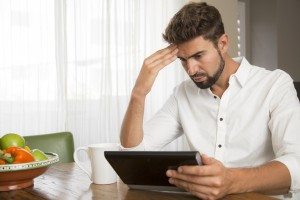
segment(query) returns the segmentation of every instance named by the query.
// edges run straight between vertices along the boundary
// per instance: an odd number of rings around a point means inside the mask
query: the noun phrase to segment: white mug
[[[73,155],[75,161],[78,166],[86,173],[87,173],[91,181],[96,184],[108,184],[115,183],[117,180],[117,175],[113,168],[109,164],[104,156],[104,151],[117,151],[120,149],[120,145],[116,143],[102,143],[98,144],[92,144],[85,147],[80,147],[76,149]],[[88,169],[88,168],[84,166],[84,162],[80,161],[78,158],[78,152],[81,151],[85,151],[88,155],[89,159],[91,163],[91,169]]]

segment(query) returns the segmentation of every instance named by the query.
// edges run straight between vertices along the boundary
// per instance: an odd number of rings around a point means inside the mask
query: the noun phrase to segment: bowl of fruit
[[[4,135],[0,139],[0,191],[7,191],[25,188],[33,185],[33,180],[37,177],[45,172],[49,167],[51,165],[59,161],[58,155],[54,153],[45,153],[38,149],[30,149],[30,147],[26,146],[26,142],[24,138],[17,134],[13,133],[9,133]]]

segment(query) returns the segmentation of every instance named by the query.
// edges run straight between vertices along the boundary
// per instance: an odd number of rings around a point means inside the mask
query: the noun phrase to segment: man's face
[[[199,88],[204,89],[208,88],[215,84],[221,75],[225,65],[225,62],[221,54],[220,50],[216,48],[212,42],[204,39],[201,36],[196,38],[178,45],[178,50],[179,50],[177,55],[181,62],[184,68],[190,77],[193,81]]]

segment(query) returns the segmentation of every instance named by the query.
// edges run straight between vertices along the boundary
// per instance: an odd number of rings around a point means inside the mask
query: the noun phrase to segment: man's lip
[[[198,77],[194,77],[193,80],[197,82],[201,82],[205,80],[206,76],[200,76]]]

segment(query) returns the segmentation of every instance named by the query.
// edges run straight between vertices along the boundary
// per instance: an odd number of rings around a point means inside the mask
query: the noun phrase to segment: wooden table
[[[115,200],[148,200],[152,199],[167,200],[179,199],[184,200],[198,199],[193,196],[187,194],[169,193],[135,190],[129,190],[127,186],[119,180],[117,183],[106,185],[98,185],[92,184],[87,175],[77,167],[76,163],[68,163],[66,164],[57,164],[50,167],[47,172],[34,180],[34,186],[24,189],[7,192],[0,192],[0,199],[12,199],[33,200],[48,199],[59,200],[78,199],[87,200],[92,199]],[[230,195],[225,197],[224,200],[245,200],[249,199],[262,200],[270,200],[274,198],[255,193],[244,193],[246,194]]]

